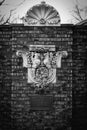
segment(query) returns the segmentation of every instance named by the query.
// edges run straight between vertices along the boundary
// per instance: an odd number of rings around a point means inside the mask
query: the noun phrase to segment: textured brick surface
[[[87,119],[86,121],[87,115],[86,117],[87,103],[86,99],[87,97],[87,86],[86,88],[87,84],[87,55],[86,57],[87,49],[87,27],[85,26],[86,27],[81,27],[77,26],[76,28],[75,26],[73,33],[74,31],[73,44],[73,117],[74,125],[75,125],[74,127],[81,129],[85,129],[85,125],[87,124]]]
[[[1,127],[6,128],[11,127],[11,129],[16,129],[20,130],[30,128],[30,130],[48,130],[46,129],[52,130],[61,129],[65,130],[69,130],[71,129],[72,107],[72,98],[73,100],[73,118],[75,122],[76,122],[74,127],[78,127],[80,120],[79,118],[85,119],[84,110],[86,106],[85,95],[86,97],[86,76],[87,76],[85,64],[86,60],[86,55],[85,57],[87,47],[86,42],[87,38],[86,37],[86,28],[68,26],[54,27],[29,27],[20,25],[20,26],[16,25],[18,26],[6,26],[0,27],[0,53],[1,57],[0,61],[0,85],[1,83],[0,90],[0,103],[1,107],[0,111],[2,119],[1,123]],[[31,95],[36,93],[36,89],[34,88],[32,84],[28,84],[27,81],[27,69],[22,67],[24,66],[22,65],[23,61],[22,58],[18,58],[16,55],[16,50],[24,48],[30,44],[39,45],[39,44],[44,45],[42,44],[49,45],[55,45],[57,51],[60,50],[66,50],[68,53],[68,57],[62,59],[62,67],[59,69],[57,69],[57,83],[55,84],[49,84],[49,86],[46,91],[46,94],[52,95],[54,96],[53,109],[52,111],[31,111],[30,108],[30,97]],[[80,112],[84,113],[81,116]],[[72,96],[72,91],[73,93],[73,99]]]
[[[10,127],[11,123],[10,125],[11,121],[11,86],[12,82],[11,78],[12,80],[11,75],[11,53],[10,53],[12,48],[11,47],[11,40],[10,42],[11,34],[11,28],[7,27],[0,27],[0,127],[1,129],[3,125],[3,129],[6,128],[6,129]]]

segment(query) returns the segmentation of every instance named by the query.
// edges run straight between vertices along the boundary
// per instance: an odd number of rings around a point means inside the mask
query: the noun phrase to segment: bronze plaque
[[[53,105],[53,96],[51,95],[33,95],[31,96],[30,96],[31,110],[51,110]]]

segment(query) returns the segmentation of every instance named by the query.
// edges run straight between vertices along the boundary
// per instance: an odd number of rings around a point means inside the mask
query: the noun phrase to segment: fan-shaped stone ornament
[[[45,2],[41,2],[41,4],[33,6],[33,7],[28,10],[25,16],[25,17],[22,18],[22,20],[24,24],[24,25],[33,26],[54,26],[52,25],[56,26],[59,26],[60,24],[60,18],[59,13],[55,10],[57,9],[53,9],[55,8],[51,6],[46,4]]]

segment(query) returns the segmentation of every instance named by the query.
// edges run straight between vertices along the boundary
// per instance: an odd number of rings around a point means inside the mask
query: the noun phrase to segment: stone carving
[[[61,68],[61,60],[62,58],[67,56],[69,54],[65,51],[60,51],[56,53],[56,64],[58,68]]]
[[[51,68],[51,64],[49,63],[51,63],[50,58],[51,60],[50,54],[47,52],[45,55],[44,64],[47,66],[45,67]]]
[[[32,53],[31,57],[32,63],[32,68],[37,68],[35,67],[39,66],[40,62],[41,62],[39,58],[39,54],[37,53],[32,52],[31,55]]]
[[[22,18],[22,20],[24,24],[24,25],[28,25],[33,26],[31,25],[36,26],[34,25],[38,26],[42,26],[44,25],[47,26],[45,25],[50,26],[52,25],[53,27],[53,25],[58,26],[60,25],[60,18],[59,13],[55,10],[57,9],[55,9],[51,6],[46,4],[45,2],[41,2],[41,4],[36,5],[29,9],[26,14],[25,17]]]
[[[39,46],[37,45],[33,45],[35,46],[30,45],[29,48],[30,48],[29,51],[24,51],[18,50],[16,54],[18,55],[16,56],[21,56],[23,59],[23,67],[29,68],[28,69],[28,83],[32,83],[37,84],[35,85],[39,87],[39,86],[43,87],[50,83],[56,83],[56,68],[61,68],[61,61],[62,57],[66,56],[68,55],[66,51],[61,51],[55,52],[55,46],[53,45],[54,46],[43,45],[44,46],[40,45]],[[45,51],[48,50],[49,47],[50,48],[49,51]]]

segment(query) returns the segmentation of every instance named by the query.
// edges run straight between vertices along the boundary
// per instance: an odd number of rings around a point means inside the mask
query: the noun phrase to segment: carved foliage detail
[[[50,83],[55,83],[56,81],[56,68],[61,68],[61,61],[62,57],[64,57],[68,55],[66,51],[57,51],[59,52],[52,51],[45,51],[45,49],[44,49],[40,47],[38,47],[40,48],[35,50],[37,51],[24,51],[18,50],[16,54],[18,55],[16,56],[21,56],[23,59],[23,67],[29,68],[28,69],[28,83],[34,83],[38,85],[36,86],[44,86]],[[49,49],[51,50],[51,48]]]

